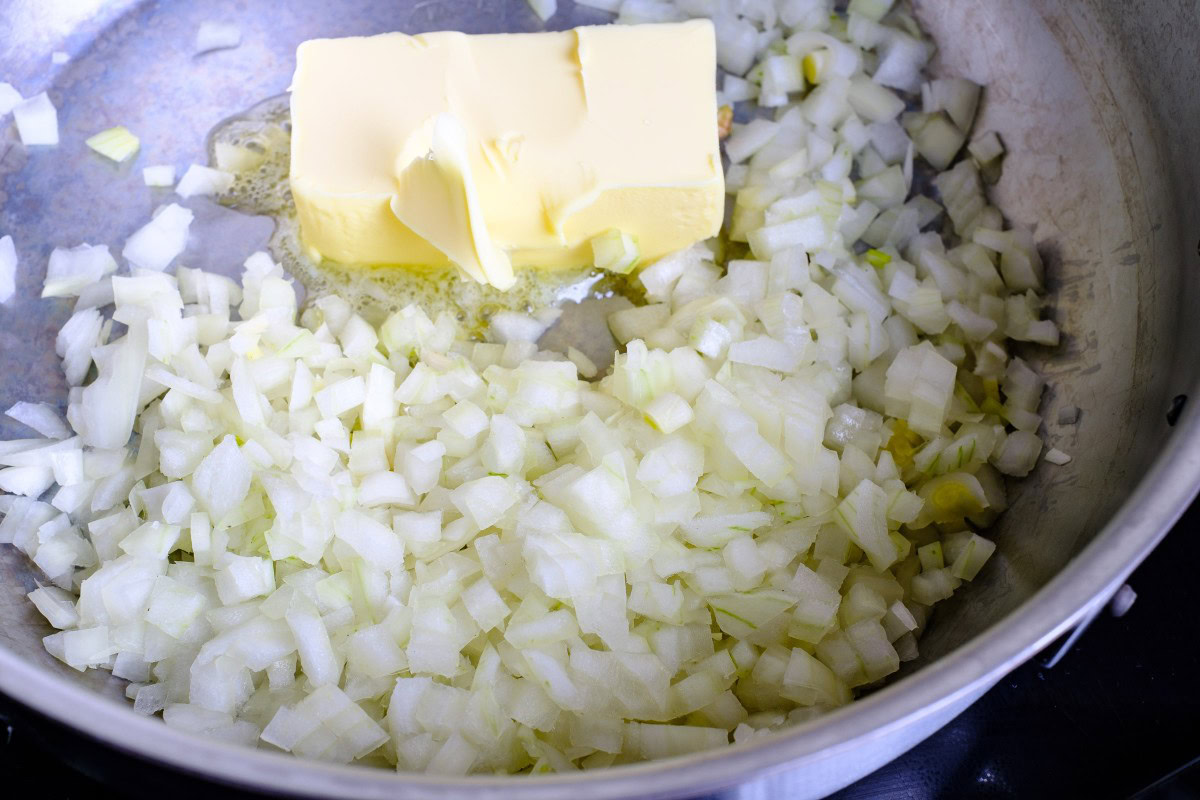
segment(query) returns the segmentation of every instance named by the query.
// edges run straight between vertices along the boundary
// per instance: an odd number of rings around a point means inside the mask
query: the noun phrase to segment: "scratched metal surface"
[[[871,709],[889,708],[899,692],[945,704],[934,714],[872,739],[870,753],[858,748],[852,765],[835,751],[850,737],[845,723],[868,706],[813,724],[770,752],[776,761],[818,752],[800,776],[810,795],[841,785],[930,732],[989,685],[988,664],[971,666],[977,676],[950,700],[922,680],[921,668],[983,634],[1032,597],[1099,533],[1166,445],[1166,401],[1194,384],[1197,364],[1186,345],[1199,341],[1200,314],[1179,314],[1200,296],[1193,261],[1200,165],[1197,120],[1200,59],[1189,36],[1200,16],[1196,1],[916,0],[917,13],[941,46],[936,71],[965,75],[988,85],[979,125],[999,131],[1011,151],[996,197],[1008,217],[1034,227],[1047,259],[1053,315],[1064,331],[1063,347],[1026,353],[1052,381],[1044,409],[1048,440],[1076,457],[1067,467],[1042,466],[1013,492],[1013,506],[995,531],[1001,550],[984,575],[940,611],[923,644],[916,674],[871,698]],[[539,23],[524,3],[431,1],[410,3],[220,0],[201,3],[80,0],[70,4],[17,0],[0,5],[0,76],[29,95],[46,88],[58,108],[62,144],[56,149],[25,149],[9,124],[0,129],[0,234],[13,233],[20,257],[17,299],[0,310],[0,405],[27,398],[62,403],[63,386],[53,354],[53,332],[69,313],[65,303],[35,300],[52,246],[104,241],[117,253],[125,239],[167,195],[142,185],[139,168],[154,163],[186,164],[201,157],[205,134],[222,118],[287,88],[295,45],[310,37],[453,28],[470,32],[537,30]],[[39,637],[47,632],[23,597],[35,574],[10,548],[0,548],[0,647],[59,675],[119,697],[119,682],[71,672],[42,652]],[[183,263],[231,272],[270,231],[265,220],[240,220],[238,235],[209,234],[230,224],[221,210],[197,200],[198,224]],[[136,161],[118,168],[84,148],[84,137],[119,122],[143,137]],[[191,37],[202,19],[237,21],[244,32],[238,49],[191,56]],[[1113,579],[1113,566],[1077,578],[1044,613],[1064,620]],[[1176,501],[1149,497],[1136,510],[1155,524],[1136,533],[1149,543]],[[563,1],[551,28],[606,21],[606,15]],[[1057,426],[1057,409],[1071,404],[1083,410],[1078,426]],[[52,66],[47,53],[60,48],[72,54],[69,64]],[[21,435],[20,426],[0,420],[0,436]],[[766,785],[796,788],[794,772]],[[330,770],[321,777],[338,786],[346,773]],[[293,785],[278,764],[267,771]],[[1038,609],[1015,616],[1035,624]]]

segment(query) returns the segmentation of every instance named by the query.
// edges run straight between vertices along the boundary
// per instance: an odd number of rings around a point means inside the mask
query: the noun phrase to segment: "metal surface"
[[[1075,456],[1067,467],[1040,466],[1030,479],[1014,487],[1014,503],[996,530],[999,552],[982,576],[941,609],[922,643],[922,659],[891,685],[824,718],[729,750],[587,774],[518,779],[487,777],[451,779],[324,765],[197,739],[133,714],[117,682],[100,672],[74,673],[44,653],[39,638],[49,632],[22,595],[33,587],[34,571],[12,548],[0,548],[0,689],[90,735],[151,758],[233,782],[304,796],[433,797],[457,789],[478,797],[673,796],[710,792],[755,780],[737,791],[747,796],[819,796],[851,781],[908,748],[952,717],[1008,671],[1105,602],[1183,510],[1200,481],[1200,426],[1190,404],[1172,429],[1165,420],[1172,396],[1196,393],[1200,320],[1196,242],[1200,230],[1200,47],[1194,35],[1200,9],[1195,0],[917,0],[917,14],[941,46],[935,70],[988,84],[980,127],[999,131],[1011,151],[996,196],[1007,217],[1035,227],[1047,260],[1053,313],[1066,335],[1061,349],[1028,353],[1051,381],[1044,409],[1050,441]],[[140,166],[199,160],[206,131],[222,118],[287,88],[295,44],[309,37],[454,28],[471,32],[538,29],[524,2],[352,2],[56,3],[21,0],[0,5],[0,76],[29,95],[46,87],[58,107],[63,143],[56,149],[24,149],[10,126],[0,132],[0,234],[13,233],[20,257],[17,298],[0,311],[0,405],[27,398],[62,403],[63,387],[53,353],[53,332],[69,313],[68,304],[34,300],[52,246],[106,241],[116,249],[168,195],[141,185]],[[241,237],[207,237],[200,221],[183,263],[231,272],[266,230],[249,227]],[[84,148],[84,137],[119,122],[142,135],[142,152],[133,166],[115,167]],[[190,44],[201,19],[235,20],[244,28],[241,48],[192,57]],[[551,27],[603,21],[606,16],[562,2]],[[1077,425],[1056,426],[1059,406],[1083,409]],[[70,63],[52,66],[51,50],[71,51]],[[221,213],[197,201],[198,219]]]

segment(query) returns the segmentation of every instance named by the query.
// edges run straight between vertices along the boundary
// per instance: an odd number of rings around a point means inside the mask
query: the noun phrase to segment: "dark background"
[[[1043,666],[1062,644],[1057,643],[1013,673],[953,722],[901,758],[834,796],[838,800],[924,800],[928,798],[1130,798],[1161,800],[1200,800],[1200,575],[1200,506],[1197,502],[1129,581],[1139,595],[1131,610],[1119,619],[1104,611],[1053,670]],[[51,800],[97,800],[171,796],[172,800],[219,796],[231,800],[247,800],[252,796],[162,771],[77,737],[0,695],[0,775],[7,798],[41,797]]]

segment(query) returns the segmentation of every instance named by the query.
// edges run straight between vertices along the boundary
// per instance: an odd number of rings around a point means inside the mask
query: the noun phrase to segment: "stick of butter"
[[[292,88],[292,144],[290,181],[305,245],[314,255],[348,264],[394,264],[423,268],[457,264],[468,276],[503,288],[512,283],[512,267],[565,268],[590,264],[592,238],[615,229],[632,237],[646,262],[716,234],[722,221],[724,189],[717,134],[715,40],[711,22],[699,20],[676,24],[584,27],[566,32],[472,36],[453,32],[311,40],[300,45]]]

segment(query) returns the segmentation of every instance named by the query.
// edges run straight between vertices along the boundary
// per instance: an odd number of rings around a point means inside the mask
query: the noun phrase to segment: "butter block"
[[[305,245],[315,254],[347,264],[397,264],[426,269],[456,263],[474,278],[503,286],[506,265],[555,269],[589,265],[593,237],[615,229],[634,237],[644,263],[717,233],[725,201],[716,122],[714,31],[710,22],[699,20],[677,24],[584,27],[562,33],[472,35],[450,32],[311,40],[300,45],[292,88],[291,185]]]
[[[397,193],[391,198],[390,207],[397,220],[436,249],[473,279],[505,289],[510,288],[515,281],[510,259],[490,236],[470,161],[465,130],[456,118],[449,114],[442,114],[435,118],[428,157],[414,157],[400,170]]]

